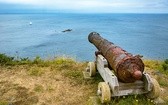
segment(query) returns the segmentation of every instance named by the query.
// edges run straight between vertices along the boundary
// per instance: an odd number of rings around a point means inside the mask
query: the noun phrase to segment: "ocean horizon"
[[[6,14],[0,14],[0,53],[4,53],[11,56],[18,57],[28,57],[32,59],[38,56],[44,58],[53,58],[57,56],[63,56],[61,55],[69,56],[76,59],[80,61],[94,61],[94,52],[97,51],[96,47],[90,43],[89,44],[88,37],[89,33],[94,32],[98,32],[101,36],[119,46],[128,52],[134,55],[143,55],[147,59],[168,59],[168,14],[149,14],[121,13],[117,13],[109,14],[111,13],[97,14],[88,14],[64,13],[44,13],[46,14],[38,13],[25,13],[27,14],[19,13],[8,13]],[[68,29],[72,29],[71,31],[61,32]]]

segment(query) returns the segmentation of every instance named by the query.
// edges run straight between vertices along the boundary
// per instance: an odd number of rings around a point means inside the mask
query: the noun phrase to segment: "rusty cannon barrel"
[[[113,44],[115,43],[110,42],[107,40],[101,37],[98,33],[94,32],[93,32],[89,34],[88,39],[90,43],[94,44],[101,54],[106,58],[108,62],[110,67],[114,70],[117,77],[120,81],[127,83],[136,82],[134,81],[142,79],[142,75],[144,70],[144,64],[140,58],[140,56],[134,56],[131,54],[127,52],[121,48],[115,45]]]

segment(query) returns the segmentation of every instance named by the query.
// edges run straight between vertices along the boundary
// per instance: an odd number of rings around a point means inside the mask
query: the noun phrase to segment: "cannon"
[[[148,98],[153,99],[155,99],[159,97],[160,91],[160,87],[157,81],[153,78],[151,78],[149,74],[144,72],[144,64],[139,55],[135,55],[135,56],[129,53],[113,43],[101,37],[98,33],[94,32],[93,32],[89,34],[88,38],[89,42],[93,44],[99,50],[95,52],[96,59],[95,62],[89,62],[84,73],[84,77],[90,76],[91,77],[95,76],[97,72],[100,74],[104,81],[99,83],[97,93],[100,97],[102,103],[106,103],[110,102],[112,98],[111,97],[121,96],[130,95],[141,94],[145,94]]]
[[[131,54],[127,52],[121,48],[115,45],[107,40],[103,38],[97,33],[93,32],[94,33],[90,33],[88,37],[89,41],[90,42],[96,46],[99,51],[99,53],[103,53],[102,54],[107,60],[109,64],[113,69],[115,71],[116,75],[121,81],[126,82],[135,82],[136,80],[140,80],[142,78],[142,74],[144,70],[144,65],[142,61],[139,57],[140,56],[134,56]]]

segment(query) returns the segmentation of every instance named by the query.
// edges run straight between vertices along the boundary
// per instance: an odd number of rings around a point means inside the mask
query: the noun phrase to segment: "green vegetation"
[[[36,83],[34,90],[36,92],[43,92],[44,90],[43,86],[41,85],[37,85]]]
[[[168,71],[168,59],[167,59],[163,62],[162,67],[164,71]]]
[[[144,60],[145,67],[155,70],[159,70],[158,71],[164,74],[167,74],[168,76],[168,59],[167,59],[163,61],[155,60]]]
[[[35,76],[40,76],[45,72],[42,70],[43,69],[37,66],[34,67],[34,65],[31,69],[30,67],[29,73],[30,75]]]
[[[150,100],[145,97],[143,96],[145,95],[135,95],[131,96],[128,96],[115,98],[113,102],[112,101],[112,105],[116,103],[118,103],[118,105],[153,105],[154,104],[153,101]]]
[[[125,96],[112,98],[111,104],[110,102],[109,105],[154,105],[154,104],[153,100],[148,99],[145,97],[143,96],[145,95],[134,95],[130,96]],[[102,105],[99,103],[101,103],[98,97],[96,96],[92,97],[90,97],[90,100],[89,98],[87,105]]]
[[[14,57],[11,57],[4,54],[0,54],[0,65],[5,65],[12,64],[14,60]]]
[[[9,103],[5,101],[0,101],[0,105],[9,105]]]
[[[168,85],[168,76],[167,78],[168,72],[168,59],[167,59],[163,61],[151,60],[144,60],[145,66],[145,67],[149,68],[152,72],[152,73],[156,78],[161,86],[167,87]]]

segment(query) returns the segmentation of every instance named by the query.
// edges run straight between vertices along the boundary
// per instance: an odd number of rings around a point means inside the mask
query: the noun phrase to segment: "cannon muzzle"
[[[115,71],[115,73],[119,80],[122,80],[120,81],[128,83],[135,82],[137,80],[138,80],[142,79],[142,75],[144,70],[144,64],[140,58],[139,56],[134,56],[131,54],[127,52],[121,48],[115,45],[113,44],[115,43],[110,42],[107,40],[101,37],[98,33],[94,32],[93,32],[89,34],[88,38],[89,42],[95,45],[95,46],[104,57],[105,58],[106,58],[108,62],[110,67]]]

